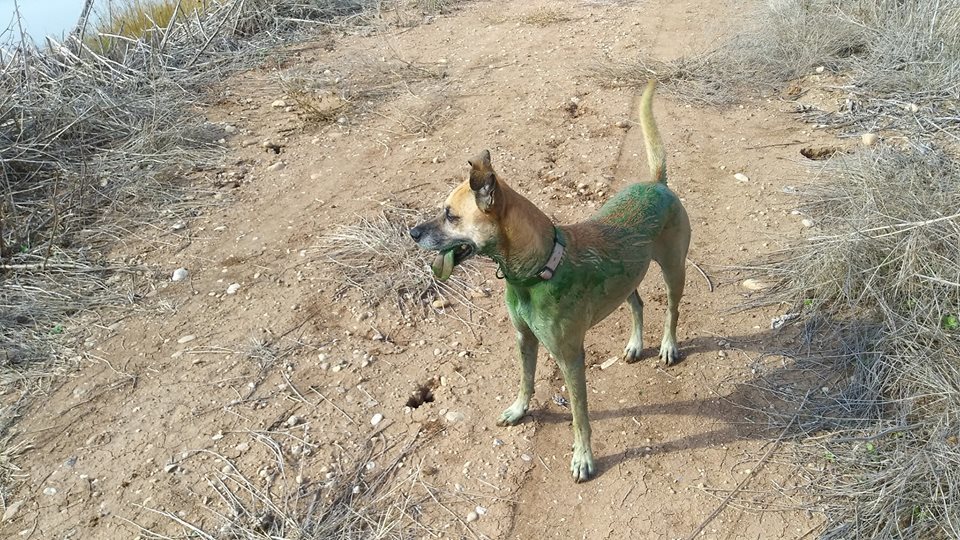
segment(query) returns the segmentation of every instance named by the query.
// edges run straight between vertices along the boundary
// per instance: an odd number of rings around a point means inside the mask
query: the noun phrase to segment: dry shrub
[[[786,303],[801,314],[803,342],[792,365],[768,372],[763,385],[768,395],[799,408],[798,459],[829,520],[822,538],[955,538],[960,536],[960,321],[960,162],[941,151],[919,145],[903,150],[886,147],[832,159],[822,173],[826,181],[805,191],[805,211],[817,222],[816,234],[789,251],[778,253],[766,273],[780,284],[767,300]],[[773,416],[781,426],[789,418]]]
[[[338,296],[351,289],[359,291],[367,305],[375,306],[387,300],[393,300],[404,315],[423,314],[445,309],[434,305],[433,301],[438,299],[463,305],[472,310],[477,308],[472,299],[485,294],[479,286],[482,276],[475,260],[470,260],[461,265],[447,281],[435,280],[429,265],[436,252],[421,249],[409,237],[409,229],[424,219],[425,213],[405,208],[391,208],[372,219],[362,218],[356,224],[344,226],[322,238],[315,252],[331,263],[336,271],[336,280],[340,287]]]

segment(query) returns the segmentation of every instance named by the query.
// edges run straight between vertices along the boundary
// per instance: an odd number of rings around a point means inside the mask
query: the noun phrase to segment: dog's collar
[[[554,228],[554,244],[552,252],[545,265],[533,276],[525,278],[519,278],[508,276],[503,272],[502,267],[498,266],[497,273],[497,277],[501,279],[505,279],[508,283],[519,286],[531,286],[542,281],[548,281],[554,276],[565,251],[565,244],[561,237],[559,229]]]

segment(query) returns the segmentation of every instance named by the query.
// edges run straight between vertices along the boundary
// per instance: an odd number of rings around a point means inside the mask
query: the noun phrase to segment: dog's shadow
[[[641,420],[645,417],[665,415],[704,418],[704,422],[712,419],[719,424],[718,428],[669,440],[628,447],[617,453],[598,456],[596,462],[599,474],[626,461],[655,455],[702,448],[719,447],[736,441],[765,439],[770,437],[770,431],[759,424],[746,422],[743,417],[751,410],[756,410],[756,404],[764,401],[759,379],[770,374],[757,374],[753,378],[737,382],[733,391],[721,397],[712,395],[699,399],[660,403],[642,403],[632,406],[590,410],[590,422],[600,424],[605,420],[631,417]],[[685,358],[695,354],[713,353],[727,349],[752,352],[768,351],[774,346],[770,344],[788,337],[783,334],[778,334],[773,330],[745,336],[702,336],[680,343]],[[546,404],[543,408],[531,412],[532,419],[546,424],[571,423],[570,410],[560,411]],[[658,349],[652,349],[649,356],[645,355],[638,363],[657,361]],[[728,348],[719,346],[718,341],[729,342]]]

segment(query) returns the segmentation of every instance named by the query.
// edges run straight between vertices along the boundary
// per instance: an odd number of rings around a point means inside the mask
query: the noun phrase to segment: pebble
[[[20,500],[8,505],[0,521],[6,522],[12,519],[15,515],[24,501]]]
[[[823,73],[825,70],[825,66],[819,66],[815,68],[815,72],[819,74],[819,73]]]
[[[629,122],[625,120],[620,120],[616,122],[616,127],[621,128],[625,128],[629,127]]]
[[[55,495],[57,493],[57,489],[53,487],[48,487],[43,490],[44,495],[51,496]]]
[[[721,358],[723,358],[727,356],[727,354],[726,352],[721,350],[717,352],[717,356]]]
[[[279,108],[286,107],[287,103],[283,100],[282,99],[278,99],[273,102],[272,102],[271,106],[275,108]]]
[[[432,307],[436,309],[442,309],[450,306],[450,301],[443,299],[437,299],[431,302]]]
[[[741,182],[747,182],[749,181],[749,177],[742,173],[736,173],[733,175],[736,181]]]
[[[532,457],[530,455],[526,454],[523,454],[520,456],[523,461],[528,462],[532,461]]]
[[[371,423],[373,426],[377,426],[384,418],[384,416],[380,413],[375,413],[371,419]]]
[[[606,370],[612,366],[617,362],[618,358],[616,357],[611,357],[611,358],[603,362],[600,366],[602,370]]]
[[[186,279],[189,275],[189,271],[184,268],[178,268],[173,272],[171,280],[174,282],[178,282]]]
[[[302,422],[302,418],[297,415],[291,415],[286,421],[285,423],[287,427],[293,427],[301,423]]]
[[[812,220],[813,219],[805,218],[801,220],[801,224],[805,227],[809,228],[813,227],[816,223]]]
[[[488,510],[484,507],[480,506],[476,506],[475,510],[478,515],[481,516],[485,515],[487,511]]]
[[[343,368],[343,366],[341,365],[335,365],[331,367],[331,372],[335,373],[340,372]]]
[[[249,444],[245,442],[244,442],[237,444],[236,449],[240,452],[245,452],[250,449],[249,448]]]
[[[476,521],[479,517],[478,513],[474,511],[472,511],[466,516],[466,520],[468,523],[471,522]]]
[[[177,221],[171,225],[172,230],[178,231],[183,229],[186,227],[186,223],[183,221]]]
[[[462,421],[465,419],[465,414],[461,412],[455,411],[448,411],[444,416],[447,422],[454,423]]]
[[[871,146],[875,144],[878,139],[878,134],[868,132],[861,135],[861,141],[863,145],[867,146]]]
[[[191,334],[189,335],[185,335],[179,338],[177,341],[178,344],[184,344],[194,340],[196,336]]]
[[[231,134],[235,133],[238,129],[234,126],[229,124],[224,126],[224,132]]]
[[[173,473],[175,472],[179,469],[179,465],[176,463],[169,463],[164,466],[164,472],[167,473]]]
[[[755,291],[764,289],[770,286],[768,283],[755,279],[745,279],[741,284],[746,289]]]
[[[211,438],[213,441],[217,441],[223,438],[224,436],[222,431],[218,431],[215,435],[211,436]]]
[[[272,164],[267,167],[267,170],[272,172],[282,170],[286,165],[284,162],[280,161],[277,162]]]
[[[230,295],[236,294],[240,288],[240,284],[238,283],[233,283],[227,287],[226,293]]]

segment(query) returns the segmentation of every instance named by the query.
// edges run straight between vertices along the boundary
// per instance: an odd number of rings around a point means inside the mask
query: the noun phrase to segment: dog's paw
[[[680,359],[680,353],[676,343],[670,341],[664,340],[661,347],[659,356],[667,366],[675,365]]]
[[[642,344],[635,344],[631,341],[624,349],[623,358],[626,363],[633,363],[638,361],[642,359]]]
[[[514,403],[513,405],[502,412],[497,422],[497,426],[512,426],[518,424],[527,412],[528,408],[524,403]]]
[[[575,448],[571,464],[571,470],[574,481],[578,483],[584,482],[590,479],[594,474],[596,469],[594,459],[590,450],[583,451]]]

